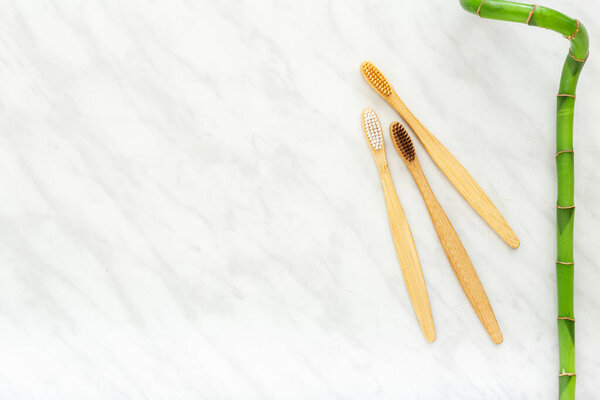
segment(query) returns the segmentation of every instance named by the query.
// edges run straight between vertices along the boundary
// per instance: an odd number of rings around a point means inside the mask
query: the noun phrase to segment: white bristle
[[[378,119],[375,113],[372,109],[366,109],[363,113],[363,122],[364,126],[369,142],[371,146],[374,150],[378,150],[382,148],[383,138],[382,128]]]

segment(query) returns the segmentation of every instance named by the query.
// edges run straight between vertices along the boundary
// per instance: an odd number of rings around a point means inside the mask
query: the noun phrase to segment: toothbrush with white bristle
[[[368,108],[362,111],[362,119],[363,131],[376,162],[382,185],[393,239],[398,258],[412,305],[425,338],[432,343],[435,339],[435,331],[432,314],[424,279],[413,238],[405,215],[399,200],[390,174],[385,151],[382,127],[373,109]]]

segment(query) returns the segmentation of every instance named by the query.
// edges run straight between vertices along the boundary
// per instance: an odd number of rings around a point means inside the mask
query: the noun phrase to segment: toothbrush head
[[[366,80],[372,88],[376,90],[381,96],[387,99],[393,94],[393,89],[391,85],[382,73],[369,61],[366,61],[361,64],[361,72]]]
[[[373,152],[377,151],[383,148],[383,137],[382,128],[378,118],[374,111],[369,108],[365,108],[362,113],[362,119],[363,131],[370,147]]]
[[[396,121],[390,124],[390,134],[395,147],[398,152],[402,157],[405,161],[410,162],[414,161],[416,157],[415,149],[413,145],[412,141],[408,133],[402,124]]]

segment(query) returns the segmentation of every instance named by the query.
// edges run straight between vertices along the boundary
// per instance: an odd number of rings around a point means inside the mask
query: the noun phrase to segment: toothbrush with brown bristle
[[[412,305],[425,338],[432,343],[435,339],[435,330],[429,301],[424,279],[413,238],[405,215],[397,195],[389,170],[384,145],[382,128],[375,112],[368,108],[362,111],[362,121],[363,131],[375,160],[382,184],[393,240],[405,282]]]
[[[371,87],[393,107],[408,124],[417,136],[433,160],[465,199],[496,233],[510,246],[514,248],[519,247],[519,240],[509,225],[488,197],[470,174],[437,138],[416,118],[401,100],[390,83],[385,77],[372,63],[366,61],[361,64],[361,71],[364,77]]]
[[[390,126],[390,133],[395,147],[411,173],[423,197],[438,236],[449,261],[466,295],[480,320],[494,343],[499,344],[504,340],[488,298],[468,255],[457,234],[429,185],[418,160],[412,141],[405,129],[399,122],[393,122]]]

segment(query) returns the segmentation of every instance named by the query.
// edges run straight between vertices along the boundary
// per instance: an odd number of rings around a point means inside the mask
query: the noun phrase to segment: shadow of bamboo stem
[[[460,0],[461,6],[466,10],[483,18],[515,22],[550,29],[563,35],[571,43],[563,67],[557,97],[556,152],[557,182],[557,254],[556,265],[558,312],[559,366],[559,400],[573,400],[575,396],[576,377],[575,372],[575,322],[573,308],[573,282],[574,272],[573,249],[574,205],[574,172],[573,127],[574,107],[576,95],[576,87],[579,76],[589,52],[589,41],[586,29],[579,21],[547,7],[524,4],[500,0]]]

